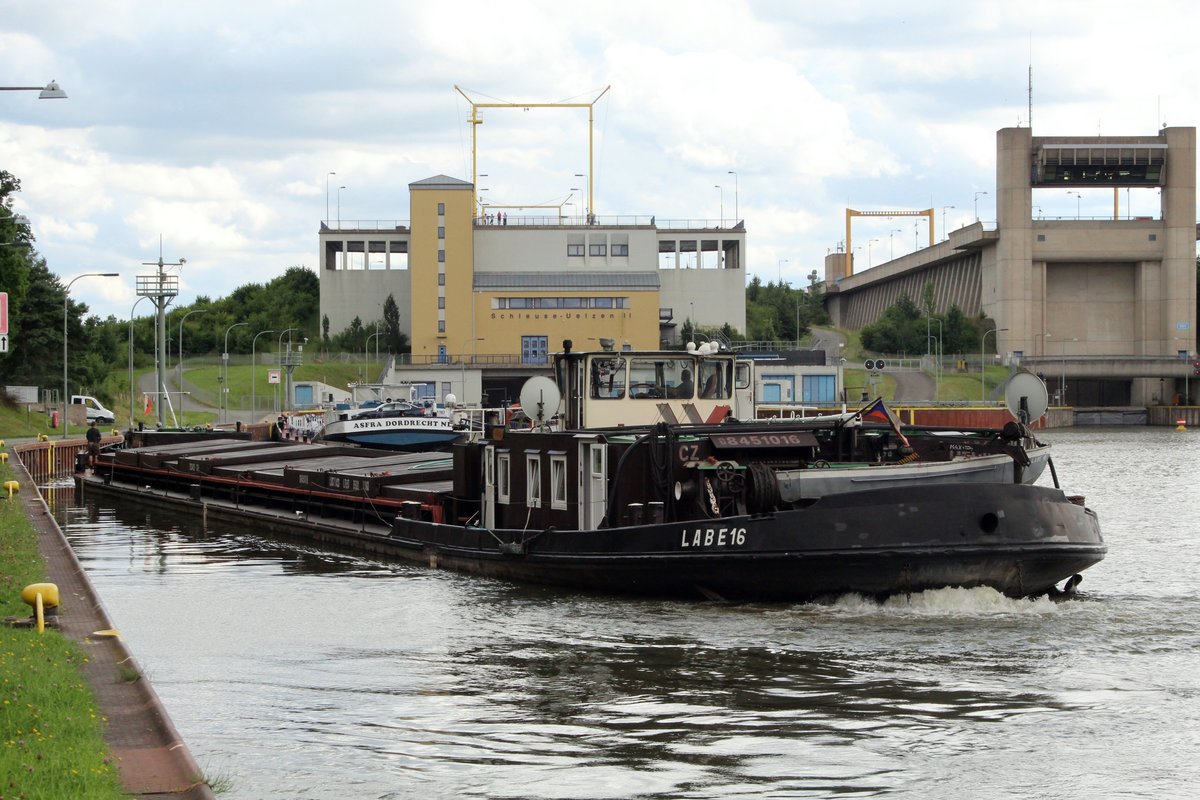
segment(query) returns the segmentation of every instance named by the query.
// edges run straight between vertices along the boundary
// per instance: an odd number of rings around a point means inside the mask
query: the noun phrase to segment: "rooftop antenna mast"
[[[160,428],[165,423],[164,404],[170,400],[165,382],[166,329],[165,316],[167,307],[179,292],[179,276],[166,274],[166,267],[181,267],[186,263],[186,259],[181,257],[177,262],[165,262],[162,255],[162,239],[160,234],[160,254],[157,262],[142,262],[142,266],[155,266],[158,270],[153,274],[136,276],[136,291],[137,295],[151,298],[156,308],[155,348],[156,374],[155,398],[157,407],[157,422]]]
[[[1033,95],[1032,84],[1032,34],[1030,34],[1028,74],[1027,81],[1027,119],[1029,128],[1032,132],[1032,99]]]

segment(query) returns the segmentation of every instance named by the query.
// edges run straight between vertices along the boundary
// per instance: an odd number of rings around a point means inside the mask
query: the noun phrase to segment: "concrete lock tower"
[[[944,241],[857,273],[849,264],[827,265],[827,275],[842,276],[826,283],[826,305],[836,325],[858,329],[872,322],[901,296],[921,299],[932,285],[935,313],[944,313],[953,303],[969,316],[981,314],[991,321],[999,356],[1032,371],[1042,373],[1063,403],[1075,406],[1142,406],[1186,400],[1196,351],[1196,128],[1171,127],[1149,136],[1034,136],[1030,128],[1007,128],[997,132],[996,223],[978,221],[948,233]],[[1076,193],[1075,213],[1047,217],[1034,202],[1034,190]],[[1133,191],[1144,208],[1148,197],[1156,194],[1160,213],[1143,216],[1130,213]],[[1106,200],[1097,214],[1096,196]],[[846,259],[840,251],[826,260]]]

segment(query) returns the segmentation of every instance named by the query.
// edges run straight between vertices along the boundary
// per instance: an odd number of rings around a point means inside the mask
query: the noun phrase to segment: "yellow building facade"
[[[356,318],[367,328],[382,317],[383,302],[392,295],[400,312],[400,329],[411,338],[411,355],[399,361],[406,366],[466,365],[477,368],[544,366],[567,338],[579,349],[600,349],[602,341],[616,348],[654,349],[679,342],[679,330],[689,318],[701,326],[719,327],[727,323],[739,332],[745,325],[744,226],[725,227],[706,220],[657,225],[654,217],[585,217],[491,213],[476,208],[472,183],[441,175],[409,184],[410,219],[321,223],[320,310],[333,334],[344,329]]]

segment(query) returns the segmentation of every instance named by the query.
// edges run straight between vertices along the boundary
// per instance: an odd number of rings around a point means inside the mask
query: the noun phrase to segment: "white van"
[[[90,422],[94,421],[98,424],[111,424],[115,422],[115,414],[104,406],[95,397],[80,395],[73,395],[71,398],[72,405],[83,405],[85,408],[87,421]]]

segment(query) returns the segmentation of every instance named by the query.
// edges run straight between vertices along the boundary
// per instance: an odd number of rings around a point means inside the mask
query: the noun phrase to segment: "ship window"
[[[664,358],[646,359],[631,359],[629,392],[632,398],[655,400],[665,398],[692,398],[694,394],[694,364],[691,358]]]
[[[749,364],[743,363],[736,364],[735,379],[735,387],[738,389],[747,389],[750,385],[750,369]]]
[[[591,361],[590,390],[590,397],[598,399],[617,399],[625,397],[626,373],[626,365],[625,358],[618,358],[608,359],[596,359]]]
[[[501,503],[510,503],[510,498],[511,482],[510,455],[507,453],[502,453],[498,455],[497,464],[497,489],[498,501]]]
[[[701,364],[699,369],[700,375],[698,385],[700,389],[700,397],[706,399],[728,399],[731,395],[731,383],[729,379],[729,361],[706,361]]]
[[[567,510],[567,463],[565,454],[551,454],[550,458],[552,495],[551,500],[551,509]]]
[[[540,508],[542,495],[541,488],[541,465],[540,454],[529,454],[527,458],[527,506],[531,508]]]

